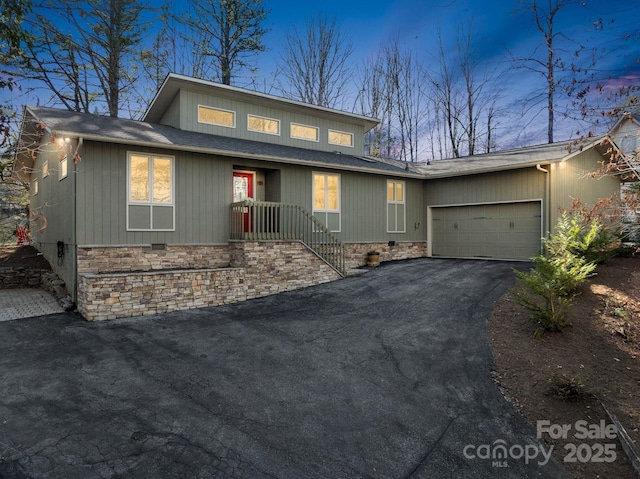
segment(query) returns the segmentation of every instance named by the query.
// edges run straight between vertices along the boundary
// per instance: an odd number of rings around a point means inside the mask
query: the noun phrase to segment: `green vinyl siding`
[[[67,158],[72,155],[78,145],[75,140],[62,146],[56,142],[51,142],[48,133],[42,139],[42,146],[39,150],[33,169],[32,178],[38,178],[39,186],[38,194],[30,198],[30,211],[37,220],[31,223],[31,235],[36,247],[49,262],[56,273],[65,282],[71,296],[75,299],[75,273],[76,243],[74,205],[74,192],[76,177],[73,173],[74,169],[73,161],[67,160],[67,176],[61,180],[59,179],[60,161],[65,153]],[[57,241],[64,242],[63,257],[59,259]],[[47,165],[49,176],[42,178],[42,171],[45,161]]]
[[[281,108],[239,101],[234,99],[187,90],[181,90],[179,94],[180,127],[185,130],[221,135],[250,140],[324,151],[338,151],[342,153],[353,155],[364,155],[364,127],[335,119],[330,119],[304,113],[293,107],[289,109],[287,104],[283,103]],[[236,123],[234,128],[219,126],[198,122],[198,105],[216,108],[235,112]],[[247,116],[252,115],[280,121],[280,131],[279,135],[266,134],[248,129]],[[291,138],[291,122],[318,128],[319,137],[317,142]],[[353,147],[329,143],[329,130],[336,130],[347,133],[353,134],[354,142]],[[174,113],[170,110],[169,117],[173,121]],[[172,108],[178,100],[174,100]]]
[[[550,191],[551,207],[549,213],[551,225],[555,225],[560,214],[560,210],[570,208],[573,200],[577,199],[586,204],[592,206],[601,199],[609,197],[619,192],[620,182],[618,178],[609,176],[596,178],[589,176],[599,168],[602,158],[595,149],[589,149],[566,161],[550,165]]]
[[[388,241],[425,241],[426,237],[423,184],[421,180],[407,179],[405,193],[406,233],[387,233],[387,176],[345,171],[312,169],[307,167],[252,160],[242,161],[202,154],[135,147],[136,152],[175,157],[175,166],[175,231],[126,231],[126,184],[127,147],[110,144],[85,142],[83,156],[85,160],[78,164],[77,214],[79,224],[78,245],[150,244],[155,243],[180,244],[199,244],[226,243],[229,239],[229,207],[232,197],[232,172],[234,168],[256,171],[257,176],[264,184],[259,186],[260,196],[269,196],[269,200],[302,205],[307,211],[312,212],[312,171],[319,171],[340,175],[340,232],[336,234],[345,242]],[[135,218],[148,222],[149,212],[132,209]],[[158,221],[169,221],[168,212],[154,211],[153,218]],[[338,215],[328,218],[331,227],[337,226]]]
[[[202,154],[183,152],[169,152],[158,149],[136,148],[135,151],[143,153],[175,156],[175,190],[174,194],[175,222],[175,232],[126,231],[126,169],[128,148],[118,145],[86,142],[84,156],[87,160],[78,164],[78,222],[84,226],[79,228],[78,243],[84,245],[148,244],[153,243],[184,244],[207,244],[228,242],[229,236],[229,205],[231,201],[231,182],[233,163],[227,159]],[[153,215],[158,227],[169,225],[169,211],[160,205]],[[144,213],[134,211],[134,215]]]
[[[473,204],[509,201],[517,201],[543,198],[545,193],[545,173],[533,167],[523,169],[463,176],[448,178],[428,180],[425,187],[425,201],[428,206]]]

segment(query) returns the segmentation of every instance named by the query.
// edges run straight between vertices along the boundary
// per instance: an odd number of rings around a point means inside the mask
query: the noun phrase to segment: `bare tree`
[[[202,59],[213,57],[217,65],[216,79],[226,85],[230,85],[234,77],[238,77],[242,69],[252,70],[252,64],[250,60],[267,49],[263,43],[263,36],[269,31],[262,25],[269,12],[264,8],[261,0],[192,0],[190,10],[182,19],[182,23],[188,30],[184,33],[186,37],[193,39],[191,53],[195,58],[194,67],[202,66]],[[194,68],[193,76],[203,76],[199,68]]]
[[[480,38],[473,32],[473,24],[459,26],[455,41],[455,51],[451,51],[446,48],[441,31],[438,31],[438,47],[426,75],[432,114],[429,127],[432,157],[456,158],[466,155],[474,155],[479,151],[488,152],[495,148],[495,140],[494,136],[498,106],[501,96],[500,91],[494,86],[499,77],[497,67],[489,62],[480,62],[478,53]]]
[[[418,158],[420,131],[421,124],[426,116],[425,107],[425,97],[422,85],[423,76],[422,69],[416,58],[409,49],[402,51],[397,38],[384,50],[386,59],[387,67],[388,84],[393,97],[393,108],[398,124],[400,159],[412,162],[417,162]]]
[[[434,104],[434,111],[438,112],[441,119],[438,123],[442,129],[440,133],[446,137],[445,156],[449,151],[453,158],[458,158],[462,155],[460,150],[463,132],[461,132],[459,119],[464,108],[463,98],[459,91],[458,80],[460,78],[459,63],[446,52],[440,30],[438,30],[438,54],[434,63],[435,67],[428,72],[427,76],[431,89],[431,99]]]
[[[558,73],[567,67],[562,58],[556,41],[561,33],[555,29],[557,16],[559,12],[569,5],[576,2],[572,0],[534,0],[529,3],[524,3],[523,9],[530,11],[536,28],[542,36],[543,41],[535,50],[531,56],[525,57],[512,57],[516,65],[543,77],[546,83],[545,94],[547,117],[547,135],[548,143],[554,143],[554,127],[556,107],[556,91],[559,84]],[[538,53],[541,48],[543,53]]]
[[[369,155],[376,157],[381,157],[385,144],[388,153],[391,148],[391,123],[393,103],[388,90],[387,72],[385,58],[381,53],[364,61],[359,71],[359,89],[356,101],[359,106],[359,113],[381,120],[378,125],[368,132],[365,146]]]
[[[25,79],[36,80],[36,85],[49,91],[55,101],[72,110],[89,112],[103,101],[110,116],[118,116],[122,95],[136,80],[128,74],[144,30],[144,25],[140,15],[142,8],[136,0],[88,0],[84,2],[69,0],[43,0],[28,18],[27,27],[33,36],[33,41],[25,46],[23,56],[9,65],[4,71]]]
[[[282,76],[286,81],[286,85],[280,87],[283,94],[288,97],[316,105],[333,108],[340,104],[343,100],[347,83],[350,78],[351,71],[348,62],[353,50],[351,42],[338,26],[335,19],[331,20],[323,16],[309,18],[305,23],[305,30],[299,31],[295,26],[287,35],[281,53],[277,68],[277,74]]]

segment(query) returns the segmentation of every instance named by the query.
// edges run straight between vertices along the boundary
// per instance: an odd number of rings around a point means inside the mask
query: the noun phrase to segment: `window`
[[[353,134],[351,133],[344,132],[332,130],[328,130],[328,142],[331,144],[350,147],[353,147]]]
[[[221,126],[235,128],[236,124],[235,119],[235,112],[221,109],[198,105],[198,120],[200,123],[204,123]]]
[[[340,175],[336,174],[318,173],[313,172],[313,189],[312,193],[313,199],[313,215],[331,231],[338,232],[341,230],[340,210]]]
[[[280,135],[280,120],[267,118],[251,115],[247,115],[247,124],[248,130],[258,132],[275,135]]]
[[[68,159],[66,155],[60,160],[59,165],[59,180],[61,180],[67,177],[68,169]]]
[[[290,132],[291,138],[299,139],[318,142],[319,140],[319,131],[317,127],[310,126],[298,124],[292,122],[290,125],[291,130]]]
[[[49,176],[49,174],[48,161],[44,161],[42,169],[42,177],[45,178]]]
[[[35,196],[38,194],[39,190],[39,183],[38,179],[34,179],[32,186],[32,195]]]
[[[387,233],[402,233],[406,232],[406,216],[405,193],[405,182],[403,181],[387,180]]]
[[[127,167],[127,230],[149,230],[174,231],[174,206],[173,202],[174,180],[174,158],[169,156],[134,153],[129,153]]]

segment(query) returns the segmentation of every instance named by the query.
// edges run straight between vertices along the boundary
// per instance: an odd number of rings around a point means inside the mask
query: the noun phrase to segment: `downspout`
[[[546,238],[550,230],[551,212],[550,189],[550,171],[544,168],[538,163],[536,165],[536,169],[546,174],[545,185],[545,191],[543,201],[545,203],[543,206],[544,218],[542,224],[543,231],[542,232],[544,237]]]
[[[74,282],[73,301],[77,306],[78,280],[77,274],[78,272],[78,254],[77,241],[78,237],[77,224],[77,166],[76,157],[83,143],[83,137],[78,137],[77,145],[71,159],[73,162],[73,195],[72,218],[72,229],[74,237],[73,239],[74,243],[73,247],[74,249],[73,274]]]

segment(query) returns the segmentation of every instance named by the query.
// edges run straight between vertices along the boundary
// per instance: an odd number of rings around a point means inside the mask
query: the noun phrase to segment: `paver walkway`
[[[62,312],[63,309],[54,297],[50,294],[42,289],[27,288],[19,288],[15,289],[0,289],[0,321],[6,321],[24,318],[47,315]]]

